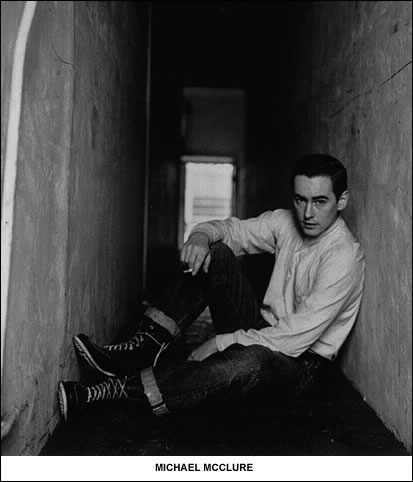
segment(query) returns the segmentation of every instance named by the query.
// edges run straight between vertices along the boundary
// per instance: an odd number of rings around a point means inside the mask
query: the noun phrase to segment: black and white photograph
[[[1,480],[412,480],[412,5],[411,1],[188,1],[1,1]]]

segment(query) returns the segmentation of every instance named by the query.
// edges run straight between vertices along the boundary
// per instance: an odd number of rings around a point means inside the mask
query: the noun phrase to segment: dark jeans
[[[206,401],[233,400],[250,392],[255,389],[268,387],[268,390],[276,390],[286,386],[292,387],[296,392],[311,384],[316,371],[323,362],[317,355],[305,354],[295,359],[260,345],[243,346],[239,344],[233,344],[223,351],[215,353],[202,361],[176,361],[157,365],[146,372],[147,385],[155,388],[156,396],[149,396],[152,406],[163,406],[161,413],[192,407]],[[228,246],[222,243],[216,243],[211,246],[211,261],[208,274],[200,272],[194,277],[190,274],[180,274],[168,287],[156,301],[155,306],[175,321],[181,330],[185,330],[208,305],[210,310],[216,333],[220,334],[233,332],[239,329],[262,328],[270,325],[260,316],[259,305],[249,281],[239,261]]]

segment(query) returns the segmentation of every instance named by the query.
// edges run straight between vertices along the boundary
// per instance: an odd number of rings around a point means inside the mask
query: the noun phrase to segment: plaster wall
[[[70,338],[79,331],[89,333],[100,342],[109,342],[130,313],[129,307],[140,293],[140,275],[142,270],[143,178],[145,143],[145,96],[147,37],[147,20],[146,3],[134,8],[130,2],[38,2],[28,42],[24,72],[22,108],[19,141],[15,218],[11,264],[9,309],[5,343],[4,374],[2,392],[2,415],[17,409],[17,421],[2,443],[2,455],[37,455],[59,421],[56,393],[58,380],[78,378],[79,373]],[[2,43],[13,42],[13,36],[2,37]]]
[[[296,93],[290,121],[296,121],[295,142],[291,158],[307,152],[326,152],[341,159],[348,169],[351,200],[344,214],[349,226],[364,248],[367,266],[365,292],[358,321],[344,349],[341,362],[343,370],[387,426],[411,450],[412,410],[411,242],[411,100],[411,2],[360,2],[314,2],[309,10],[301,44],[297,52]]]
[[[133,6],[128,2],[76,2],[74,49],[76,70],[82,74],[75,77],[72,146],[69,187],[68,290],[68,337],[75,332],[87,330],[99,343],[112,340],[130,313],[141,292],[145,139],[146,51],[147,47],[146,4]]]

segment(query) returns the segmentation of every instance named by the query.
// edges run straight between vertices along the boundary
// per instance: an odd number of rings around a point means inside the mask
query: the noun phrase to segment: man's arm
[[[269,327],[259,330],[252,329],[247,331],[239,330],[234,333],[217,336],[217,345],[219,352],[235,342],[244,345],[259,344],[294,357],[298,356],[314,344],[342,311],[348,308],[350,317],[352,313],[357,312],[360,303],[362,287],[364,276],[364,264],[358,261],[345,250],[345,252],[333,252],[322,262],[312,290],[309,296],[301,301],[296,308],[295,312],[280,319],[277,326]]]
[[[210,261],[209,246],[215,242],[222,241],[230,247],[236,256],[243,254],[252,254],[264,252],[274,253],[276,245],[277,232],[281,229],[285,221],[284,217],[288,216],[284,210],[279,210],[275,211],[268,211],[255,218],[251,218],[246,220],[241,220],[235,217],[231,217],[224,220],[216,220],[200,223],[194,227],[187,241],[183,246],[181,250],[180,258],[182,262],[187,263],[192,270],[192,275],[195,276],[201,267],[207,273]]]

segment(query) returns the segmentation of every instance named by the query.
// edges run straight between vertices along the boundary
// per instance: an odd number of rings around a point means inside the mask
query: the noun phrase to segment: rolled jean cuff
[[[160,416],[165,415],[170,413],[164,401],[163,400],[161,392],[160,392],[154,375],[152,367],[150,367],[143,370],[140,375],[143,388],[146,396],[148,400],[153,412],[156,416]]]
[[[145,310],[144,315],[149,318],[154,322],[164,328],[174,337],[177,335],[180,330],[178,326],[174,320],[166,315],[165,313],[155,307],[150,306]]]
[[[235,342],[234,334],[232,333],[228,333],[226,334],[216,335],[216,343],[217,347],[220,352],[224,350],[231,345],[233,345]]]

